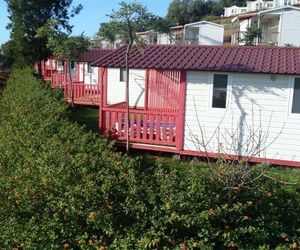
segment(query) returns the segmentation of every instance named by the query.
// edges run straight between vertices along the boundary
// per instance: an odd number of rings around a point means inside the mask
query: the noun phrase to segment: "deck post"
[[[148,101],[149,85],[149,69],[146,69],[145,75],[146,73],[145,80],[145,97],[144,110],[148,110]]]
[[[177,149],[179,152],[183,150],[184,146],[184,130],[185,118],[185,114],[186,94],[186,71],[182,70],[180,76],[180,85],[179,104],[179,109],[178,124],[176,133],[177,139],[177,146],[176,144]]]
[[[64,79],[64,86],[67,82],[67,63],[68,62],[64,61],[64,76],[65,74]]]
[[[107,68],[99,67],[98,68],[98,84],[101,84],[100,90],[100,94],[101,98],[99,103],[99,121],[98,128],[99,126],[99,131],[102,132],[104,128],[104,113],[102,110],[102,108],[106,105],[107,95],[107,90],[106,92],[107,86]]]

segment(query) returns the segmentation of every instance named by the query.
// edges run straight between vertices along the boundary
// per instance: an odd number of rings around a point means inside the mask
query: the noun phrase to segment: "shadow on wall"
[[[253,84],[244,82],[241,85],[236,78],[235,81],[230,84],[227,97],[229,100],[227,107],[223,113],[217,113],[220,115],[214,117],[216,125],[210,133],[207,132],[208,127],[205,120],[200,116],[204,111],[198,111],[195,98],[193,96],[195,114],[197,125],[199,130],[196,132],[186,123],[187,130],[188,134],[187,139],[197,151],[207,153],[218,153],[228,155],[236,155],[245,156],[250,160],[255,157],[265,158],[266,149],[270,147],[278,138],[284,130],[285,122],[280,123],[281,128],[272,129],[274,122],[278,125],[278,122],[273,120],[273,114],[277,110],[270,110],[265,105],[264,95],[272,96],[278,98],[282,97],[280,92],[287,92],[288,85],[284,86],[279,85],[281,80],[277,80],[267,83],[260,83]],[[260,97],[252,96],[259,93]],[[204,116],[211,111],[205,111]],[[281,90],[282,91],[274,91],[274,88]],[[246,81],[251,83],[251,80]]]
[[[145,78],[141,76],[137,75],[134,75],[134,81],[135,85],[139,87],[139,91],[137,96],[134,102],[134,107],[137,107],[140,101],[142,101],[142,97],[144,96],[145,90]],[[130,97],[130,92],[129,95]]]

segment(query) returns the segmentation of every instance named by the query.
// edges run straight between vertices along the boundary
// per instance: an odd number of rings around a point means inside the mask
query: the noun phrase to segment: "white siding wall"
[[[86,62],[84,63],[80,63],[79,68],[79,81],[84,81],[85,84],[98,84],[98,67],[92,67],[92,73],[88,73],[88,63]]]
[[[244,34],[247,30],[247,28],[251,26],[251,19],[249,19],[247,20],[241,21],[240,24],[240,30],[239,28],[240,33],[239,36],[240,34],[239,40],[240,38],[239,45],[244,45],[245,43],[245,42],[241,40],[244,39]]]
[[[84,76],[83,75],[84,69],[83,71],[84,67],[84,63],[79,63],[79,81],[82,81],[80,82],[84,81]]]
[[[130,106],[144,107],[145,89],[145,70],[139,69],[130,69],[129,76],[129,100]],[[108,104],[112,104],[125,101],[125,82],[120,82],[120,68],[109,68],[107,75],[107,100]]]
[[[158,44],[170,44],[170,38],[168,34],[160,33],[158,35]]]
[[[287,44],[290,44],[294,46],[300,46],[300,11],[290,9],[292,10],[290,10],[283,12],[282,16],[281,25],[281,32],[279,40],[279,46],[283,46]]]
[[[199,45],[221,45],[223,44],[224,34],[224,29],[223,27],[219,27],[215,25],[207,24],[202,24],[198,27],[200,28],[199,33]]]
[[[273,77],[267,74],[229,74],[227,100],[227,109],[211,108],[212,100],[212,84],[213,74],[204,72],[187,72],[187,92],[185,122],[185,131],[184,149],[196,151],[202,150],[217,153],[221,151],[231,154],[235,154],[240,153],[245,155],[248,150],[238,150],[236,141],[247,144],[246,141],[254,141],[251,138],[251,133],[255,135],[257,141],[260,136],[262,142],[261,151],[256,157],[300,161],[300,115],[290,114],[290,100],[293,78],[288,76],[277,76]],[[200,144],[204,142],[207,145],[206,150]],[[249,148],[254,148],[250,144]],[[233,139],[229,138],[233,135]]]

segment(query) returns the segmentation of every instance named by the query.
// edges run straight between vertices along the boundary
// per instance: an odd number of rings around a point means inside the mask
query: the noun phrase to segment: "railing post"
[[[186,93],[186,71],[181,71],[180,80],[180,85],[179,104],[179,110],[178,121],[176,124],[176,142],[177,140],[176,146],[178,151],[182,151],[184,146],[184,131],[185,117],[185,113]]]

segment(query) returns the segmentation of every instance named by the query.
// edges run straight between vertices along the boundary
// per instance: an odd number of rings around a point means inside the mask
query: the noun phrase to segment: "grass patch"
[[[78,123],[80,126],[84,126],[86,130],[98,133],[98,131],[99,125],[98,127],[99,119],[99,109],[98,107],[80,106],[76,106],[74,107],[70,107],[69,117],[69,121]]]

